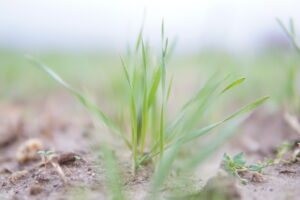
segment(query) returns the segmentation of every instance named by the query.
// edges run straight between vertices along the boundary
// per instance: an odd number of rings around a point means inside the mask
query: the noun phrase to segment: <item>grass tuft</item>
[[[147,161],[159,155],[161,159],[156,159],[158,163],[160,161],[163,169],[158,169],[158,174],[165,169],[164,165],[170,165],[163,160],[172,160],[173,156],[164,158],[165,151],[168,149],[172,155],[179,151],[180,146],[185,143],[190,142],[206,134],[215,128],[241,115],[254,109],[270,97],[263,97],[249,104],[230,115],[224,119],[206,126],[203,128],[199,128],[199,123],[210,106],[225,93],[244,82],[246,78],[240,78],[228,83],[229,75],[220,80],[214,76],[208,80],[204,86],[191,98],[183,105],[176,115],[169,119],[166,114],[173,81],[167,74],[167,61],[170,56],[169,47],[169,39],[165,37],[165,29],[164,22],[162,22],[161,31],[161,51],[158,57],[153,54],[149,45],[144,43],[143,32],[143,27],[138,36],[134,50],[129,50],[130,55],[130,59],[126,60],[121,57],[121,64],[128,88],[127,95],[129,102],[124,110],[125,116],[128,112],[131,126],[131,134],[129,134],[120,126],[108,117],[103,111],[80,92],[72,87],[57,74],[43,63],[32,57],[26,57],[30,60],[68,90],[72,94],[92,113],[96,115],[105,125],[109,127],[116,136],[123,140],[126,145],[132,152],[134,170],[140,167]]]

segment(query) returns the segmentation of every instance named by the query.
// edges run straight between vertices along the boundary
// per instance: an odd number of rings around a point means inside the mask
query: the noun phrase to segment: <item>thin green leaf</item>
[[[46,154],[45,151],[38,151],[37,154],[41,155],[45,155]]]
[[[238,167],[240,168],[243,167],[246,162],[245,162],[243,157],[244,155],[243,151],[242,153],[241,151],[240,153],[234,156],[233,161],[237,166]]]
[[[201,151],[196,151],[195,155],[189,156],[189,158],[185,163],[183,167],[183,169],[189,170],[188,174],[189,173],[194,169],[195,169],[201,164],[219,148],[225,143],[232,137],[233,137],[237,127],[244,119],[245,118],[239,118],[239,120],[235,120],[235,121],[230,123],[220,130],[212,140],[207,144],[202,147],[201,146]],[[224,155],[224,159],[228,161],[230,161],[230,157],[225,153]]]
[[[46,154],[48,156],[55,154],[55,152],[53,151],[47,151]]]
[[[132,94],[130,102],[130,106],[131,128],[132,145],[133,157],[134,163],[136,163],[138,159],[137,160],[137,155],[138,149],[137,151],[138,132],[137,115],[136,108],[136,104],[133,96]]]
[[[120,57],[123,69],[124,73],[125,73],[126,79],[130,87],[131,89],[132,87],[130,77],[127,67],[123,59],[121,58],[123,57]]]
[[[142,41],[142,57],[144,70],[146,70],[147,64],[147,56],[146,51],[143,40]],[[145,74],[144,74],[145,76],[147,75]]]
[[[148,102],[148,107],[152,107],[151,106],[154,102],[154,101],[157,91],[161,77],[161,72],[160,68],[158,68],[155,73],[154,76],[152,85],[150,91],[148,99],[149,99]]]
[[[170,80],[167,92],[167,101],[168,101],[170,96],[171,90],[173,84],[173,80],[174,76],[172,76]]]
[[[268,99],[271,97],[268,96],[264,96],[266,97],[263,97],[245,106],[235,113],[225,119],[224,122],[232,119],[240,115],[250,111],[254,109],[260,105]]]
[[[288,20],[290,21],[290,32],[293,37],[295,37],[296,34],[295,31],[293,19]]]
[[[224,81],[228,79],[228,75],[223,79],[217,82],[215,80],[215,76],[212,76],[198,92],[182,107],[179,113],[174,120],[173,120],[168,128],[167,133],[168,138],[169,136],[169,140],[177,134],[173,131],[179,129],[177,128],[181,122],[183,125],[182,129],[178,132],[185,133],[186,133],[190,131],[198,122],[200,118],[208,108],[217,98],[214,98],[215,96],[216,91]],[[183,119],[186,115],[190,109],[192,109],[192,113],[184,122]]]
[[[148,103],[147,90],[146,83],[145,83],[143,99],[142,117],[142,121],[141,134],[141,153],[143,156],[144,152],[144,148],[146,136],[147,129],[148,123]]]
[[[163,155],[164,149],[164,145],[165,129],[165,120],[164,122],[165,114],[165,108],[163,104],[161,108],[160,123],[159,139],[160,149],[160,154]]]
[[[138,52],[142,39],[144,26],[144,22],[143,22],[140,30],[136,44],[136,49],[135,47],[136,52]]]
[[[164,39],[164,19],[162,19],[161,30],[161,38]]]
[[[102,144],[101,149],[101,150],[103,153],[103,162],[105,170],[106,183],[110,191],[110,195],[111,195],[113,200],[124,200],[125,198],[123,193],[123,189],[121,181],[121,174],[118,168],[119,164],[118,165],[117,159],[114,153],[106,144]]]
[[[243,160],[244,153],[242,152],[238,153],[238,154],[234,156],[233,160],[234,162],[239,160]]]
[[[263,165],[254,164],[252,165],[251,165],[247,168],[251,171],[256,171],[260,172],[264,167]]]
[[[81,160],[81,157],[76,155],[74,156],[75,160]]]
[[[290,21],[290,29],[292,30],[288,30],[288,28],[284,25],[282,21],[278,19],[276,19],[281,28],[282,28],[291,41],[293,45],[299,54],[300,50],[300,46],[297,44],[296,39],[294,26],[292,21]]]
[[[221,94],[225,93],[227,91],[233,87],[234,87],[242,83],[243,81],[244,83],[245,78],[241,78],[233,82],[226,87],[221,91]]]
[[[230,120],[240,115],[250,111],[257,107],[269,98],[268,96],[259,99],[245,106],[236,112],[229,116],[223,120],[210,125],[206,127],[199,130],[194,131],[191,133],[178,139],[184,143],[189,142],[199,137],[204,135],[213,129]]]
[[[176,143],[166,154],[167,155],[163,156],[158,167],[153,176],[154,177],[152,183],[152,189],[153,195],[151,199],[157,199],[158,191],[165,181],[171,169],[172,165],[179,150],[181,145],[180,143]]]
[[[224,153],[223,158],[227,161],[231,161],[231,160],[230,156],[226,153]]]

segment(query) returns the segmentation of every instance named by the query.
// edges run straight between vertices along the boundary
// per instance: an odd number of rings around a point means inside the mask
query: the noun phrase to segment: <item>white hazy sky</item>
[[[137,34],[143,17],[144,10],[146,9],[146,20],[145,31],[146,35],[155,45],[159,43],[161,21],[163,17],[166,25],[166,32],[171,38],[177,36],[179,51],[192,51],[209,46],[221,47],[236,50],[254,49],[260,45],[261,41],[271,34],[283,35],[275,20],[276,16],[286,22],[291,16],[295,21],[296,25],[300,25],[300,0],[294,0],[187,0],[178,1],[174,0],[25,0],[0,0],[0,48],[19,48],[25,50],[40,50],[51,49],[70,50],[113,49],[123,49],[129,41],[133,41]]]

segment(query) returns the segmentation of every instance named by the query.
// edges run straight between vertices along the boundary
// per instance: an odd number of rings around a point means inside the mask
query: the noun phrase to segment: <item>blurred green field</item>
[[[181,88],[188,87],[190,91],[195,89],[216,72],[224,76],[231,74],[237,77],[245,77],[246,81],[243,86],[235,89],[231,94],[230,99],[236,101],[230,103],[243,103],[247,100],[268,94],[273,98],[270,104],[281,104],[283,100],[288,94],[289,69],[297,65],[297,57],[294,53],[287,51],[272,51],[257,53],[255,55],[243,56],[220,52],[207,51],[189,56],[174,55],[167,66],[167,71],[174,76],[174,80],[175,88],[172,92],[179,96],[181,91],[186,92]],[[51,54],[35,55],[41,60],[77,88],[93,96],[112,100],[114,97],[122,95],[126,87],[121,80],[125,78],[121,66],[119,55],[99,53],[92,54]],[[29,62],[22,54],[3,52],[0,53],[0,99],[24,99],[33,98],[37,95],[45,95],[62,88]]]

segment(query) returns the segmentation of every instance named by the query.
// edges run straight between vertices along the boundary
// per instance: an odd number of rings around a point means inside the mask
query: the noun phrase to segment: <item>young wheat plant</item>
[[[167,76],[167,62],[171,55],[174,46],[174,42],[169,45],[169,40],[165,36],[164,23],[162,23],[161,34],[161,51],[154,61],[155,56],[150,49],[150,46],[144,41],[142,28],[140,32],[134,49],[130,51],[130,59],[124,60],[121,56],[121,63],[128,86],[128,104],[125,110],[129,111],[130,127],[130,134],[119,126],[108,117],[103,111],[80,92],[72,87],[53,71],[48,67],[39,61],[31,57],[28,58],[35,63],[34,64],[47,73],[76,97],[90,112],[95,114],[99,119],[111,129],[111,131],[124,141],[125,145],[132,151],[133,163],[134,169],[140,168],[143,164],[155,157],[162,158],[167,149],[174,153],[179,149],[181,145],[192,141],[209,132],[213,129],[234,118],[255,108],[270,97],[263,97],[245,106],[222,120],[209,125],[203,128],[198,128],[199,121],[209,106],[217,99],[232,88],[243,82],[246,78],[240,78],[233,81],[229,82],[229,76],[220,80],[214,77],[209,79],[203,87],[188,101],[184,104],[174,117],[168,118],[166,114],[168,102],[172,86],[172,78]],[[168,165],[168,161],[164,164]],[[155,159],[158,161],[162,159]]]

